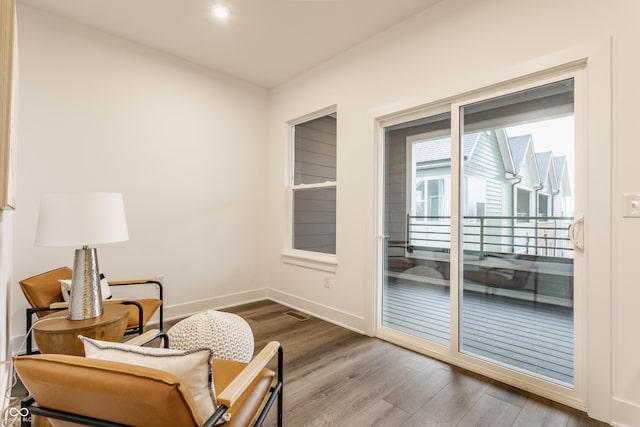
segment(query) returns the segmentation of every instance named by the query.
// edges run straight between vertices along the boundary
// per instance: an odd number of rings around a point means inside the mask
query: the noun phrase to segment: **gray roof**
[[[540,183],[545,183],[550,172],[552,163],[552,151],[546,151],[548,152],[535,153],[539,171],[540,175]]]
[[[449,162],[451,158],[451,141],[450,137],[443,138],[422,142],[417,144],[414,155],[416,163],[430,163]],[[473,149],[481,134],[482,133],[474,133],[472,134],[468,134],[463,137],[463,150],[464,158],[468,159]]]
[[[569,177],[565,174],[568,172],[567,167],[567,159],[565,155],[555,156],[554,155],[553,160],[554,166],[556,170],[558,186],[563,192],[566,196],[570,196],[572,192],[570,186]]]
[[[448,164],[451,160],[451,137],[442,138],[420,142],[415,147],[414,158],[417,164],[422,166]],[[569,193],[567,177],[563,175],[566,169],[566,156],[554,156],[552,151],[537,153],[531,151],[537,166],[539,183],[546,183],[547,179],[553,168],[555,171],[552,186],[557,185]],[[520,174],[525,163],[528,151],[534,149],[533,135],[527,134],[518,136],[507,138],[509,151],[513,160],[516,174]],[[483,132],[478,132],[464,135],[463,140],[463,153],[465,160],[469,159]]]
[[[509,146],[513,160],[516,174],[520,174],[520,172],[524,162],[526,153],[532,139],[531,135],[527,134],[528,135],[524,135],[508,138]]]
[[[563,175],[564,171],[564,167],[566,162],[566,156],[562,155],[563,156],[557,156],[553,157],[553,160],[554,166],[558,174],[558,180],[559,180],[565,177]]]

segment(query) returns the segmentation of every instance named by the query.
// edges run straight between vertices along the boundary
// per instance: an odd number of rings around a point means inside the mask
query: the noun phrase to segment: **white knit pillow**
[[[120,343],[101,341],[85,337],[79,336],[84,345],[85,354],[88,358],[112,361],[153,368],[169,373],[180,379],[189,391],[196,405],[196,410],[202,424],[213,414],[217,407],[211,366],[213,358],[209,349],[204,348],[187,351],[137,346]]]

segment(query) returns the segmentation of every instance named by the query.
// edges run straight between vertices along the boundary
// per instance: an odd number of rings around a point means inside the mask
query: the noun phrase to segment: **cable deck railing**
[[[463,230],[462,242],[464,251],[477,252],[480,258],[484,258],[485,252],[522,253],[543,256],[566,258],[573,258],[573,247],[570,241],[568,229],[574,218],[570,217],[542,216],[464,216],[462,226]],[[417,216],[407,215],[406,238],[408,252],[419,251],[450,249],[451,231],[451,218],[447,216]]]

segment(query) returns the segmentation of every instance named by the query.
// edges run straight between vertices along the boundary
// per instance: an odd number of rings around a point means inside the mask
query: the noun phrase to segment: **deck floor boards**
[[[538,375],[564,385],[573,385],[573,312],[571,308],[469,291],[465,291],[462,298],[461,319],[461,340],[463,352],[492,360],[516,369]],[[450,345],[450,300],[448,288],[429,284],[398,280],[384,285],[383,325],[414,336],[443,345]]]

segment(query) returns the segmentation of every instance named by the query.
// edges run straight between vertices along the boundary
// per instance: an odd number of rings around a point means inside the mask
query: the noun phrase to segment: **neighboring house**
[[[465,135],[462,144],[464,187],[461,209],[465,219],[465,248],[483,251],[526,252],[534,246],[546,247],[549,243],[544,239],[548,234],[546,226],[556,226],[554,221],[541,218],[567,214],[567,197],[571,195],[565,156],[554,157],[551,151],[536,153],[532,136],[525,135],[508,138],[504,129],[494,129]],[[411,222],[412,239],[418,240],[417,247],[448,247],[450,206],[451,166],[451,142],[449,137],[428,139],[428,134],[407,136],[408,187],[416,190],[407,196],[407,209],[412,217]],[[547,224],[539,229],[540,222]]]
[[[555,196],[559,194],[557,177],[553,160],[553,154],[550,150],[542,153],[536,153],[536,157],[540,179],[541,187],[538,191],[536,212],[538,216],[553,216],[554,208],[554,202]]]
[[[557,189],[558,192],[552,200],[552,211],[554,216],[566,216],[572,214],[569,210],[567,203],[569,198],[573,196],[571,189],[569,172],[567,162],[567,156],[561,156],[553,157],[552,161],[554,169],[556,175]]]
[[[506,189],[510,184],[504,173],[513,168],[509,166],[508,149],[505,137],[498,138],[498,131],[493,130],[465,135],[463,139],[462,153],[464,158],[466,192],[462,208],[465,216],[492,216],[505,215],[505,207],[510,205],[512,198]],[[424,141],[419,135],[407,139],[412,148],[412,167],[415,171],[415,183],[416,193],[410,214],[419,216],[422,211],[424,216],[448,216],[450,212],[450,199],[449,194],[451,169],[451,142],[449,137]]]
[[[520,217],[519,222],[527,222],[529,217],[535,215],[535,196],[537,192],[541,187],[537,162],[531,135],[524,135],[510,138],[509,137],[508,142],[517,178],[514,187],[515,205],[515,212],[510,215]]]

